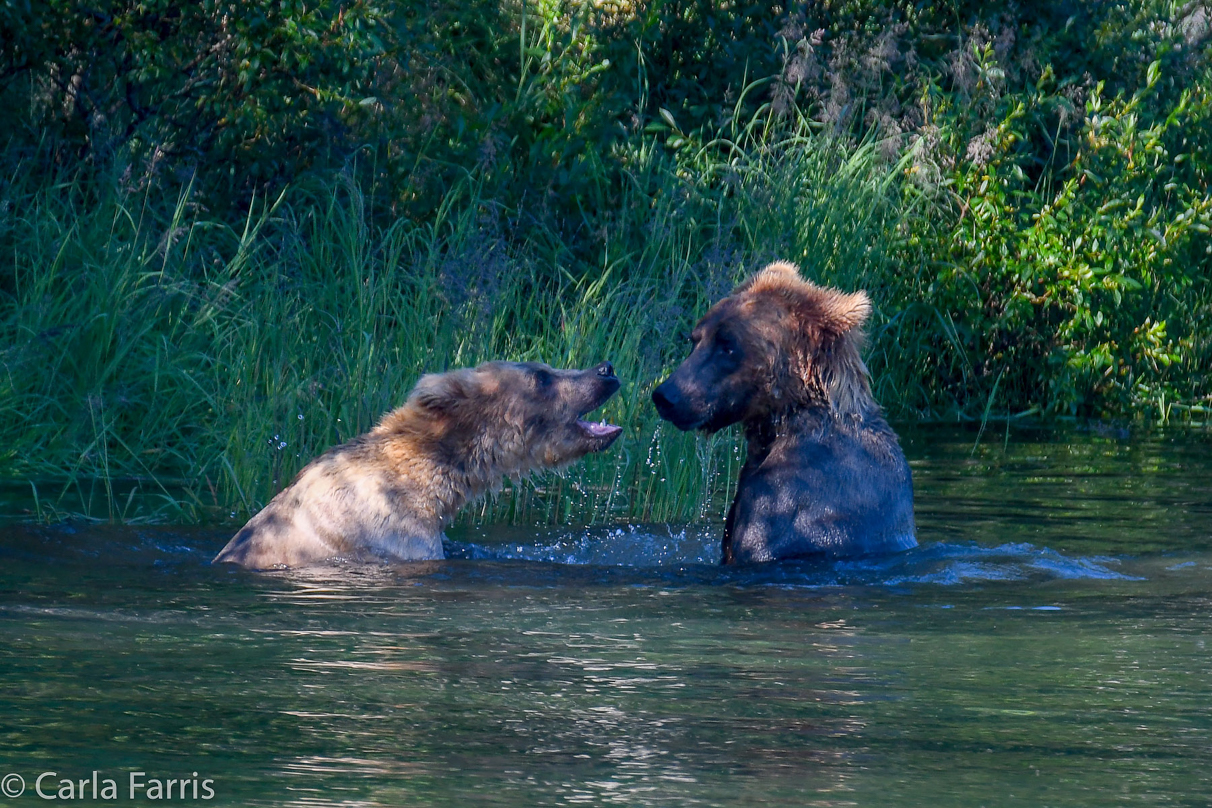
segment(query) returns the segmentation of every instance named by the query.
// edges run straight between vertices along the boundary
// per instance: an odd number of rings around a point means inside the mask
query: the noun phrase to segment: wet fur
[[[214,560],[256,569],[305,566],[336,557],[358,559],[372,557],[409,561],[443,559],[442,530],[464,503],[501,485],[505,476],[518,477],[537,469],[559,467],[610,445],[621,431],[616,426],[597,436],[588,433],[577,418],[604,403],[620,386],[608,363],[586,370],[556,370],[537,363],[492,362],[473,368],[422,377],[403,406],[387,414],[373,430],[329,451],[312,462],[239,531]]]
[[[747,456],[725,526],[721,555],[724,563],[755,562],[815,555],[853,555],[900,550],[916,546],[910,470],[896,437],[871,395],[867,370],[861,358],[862,326],[872,310],[865,292],[848,294],[804,281],[794,265],[777,261],[738,286],[730,296],[718,302],[694,328],[692,353],[652,395],[660,414],[682,429],[713,431],[740,422],[747,440]]]

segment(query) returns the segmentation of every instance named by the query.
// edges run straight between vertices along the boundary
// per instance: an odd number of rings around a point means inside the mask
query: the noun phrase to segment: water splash
[[[711,565],[718,563],[720,552],[717,531],[712,527],[683,527],[663,525],[628,525],[620,527],[587,528],[576,531],[508,531],[509,540],[483,543],[448,541],[445,547],[448,557],[464,559],[505,560],[521,560],[571,565],[621,566],[628,567],[656,567],[688,564]]]
[[[1047,579],[1074,580],[1142,580],[1116,569],[1121,561],[1110,557],[1071,557],[1049,548],[1025,543],[1009,543],[993,547],[968,544],[937,542],[898,554],[845,559],[803,559],[776,564],[733,568],[723,571],[728,579],[738,582],[764,582],[777,585],[818,587],[925,584],[947,586],[989,582]],[[718,528],[711,526],[629,525],[618,527],[538,532],[510,531],[507,538],[484,531],[486,541],[447,541],[448,557],[471,560],[526,561],[565,565],[631,567],[639,568],[717,565],[720,557]]]
[[[481,573],[502,574],[518,582],[558,580],[563,577],[648,578],[654,574],[671,582],[806,589],[849,587],[900,588],[926,586],[965,587],[999,582],[1074,581],[1139,581],[1156,566],[1134,561],[1128,568],[1116,557],[1070,555],[1028,543],[1007,543],[990,547],[973,543],[935,542],[898,554],[842,559],[802,559],[753,566],[720,567],[719,529],[713,525],[638,524],[574,529],[492,528],[469,529],[444,544],[450,560],[503,563],[485,565]],[[205,566],[230,535],[230,530],[182,531],[171,528],[128,528],[100,525],[75,528],[66,525],[57,527],[24,526],[10,530],[10,541],[0,543],[0,557],[18,557],[48,561],[94,561],[104,557],[107,567],[155,567],[165,569]],[[430,562],[424,574],[445,575],[453,570],[441,562]],[[1166,563],[1156,570],[1175,574],[1198,565]],[[351,562],[328,569],[334,574],[347,575],[351,567],[366,566]],[[471,574],[478,563],[464,569]]]

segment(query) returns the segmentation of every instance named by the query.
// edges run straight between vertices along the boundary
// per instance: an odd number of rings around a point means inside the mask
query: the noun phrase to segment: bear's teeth
[[[597,422],[591,422],[579,419],[577,424],[592,436],[599,437],[610,434],[619,428],[608,423],[604,420]]]

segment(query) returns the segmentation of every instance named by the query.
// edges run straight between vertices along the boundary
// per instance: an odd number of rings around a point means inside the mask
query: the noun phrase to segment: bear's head
[[[603,405],[621,386],[609,361],[584,370],[556,369],[537,362],[522,363],[493,361],[471,368],[424,376],[411,393],[409,405],[424,414],[425,428],[457,457],[472,457],[503,474],[523,473],[537,467],[559,467],[612,444],[622,432],[621,427],[587,421],[582,417]]]
[[[811,407],[826,407],[840,413],[858,412],[872,405],[866,371],[860,356],[862,326],[871,312],[871,303],[863,291],[850,294],[816,285],[802,278],[794,264],[775,262],[743,282],[729,296],[715,304],[695,326],[690,337],[693,348],[689,357],[653,392],[652,398],[660,416],[683,430],[701,429],[710,433],[738,422],[753,423]]]

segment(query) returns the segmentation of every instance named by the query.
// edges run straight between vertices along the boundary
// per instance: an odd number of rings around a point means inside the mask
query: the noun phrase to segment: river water
[[[1200,430],[1131,435],[1116,429],[990,432],[934,427],[901,433],[915,473],[920,549],[890,557],[732,569],[717,568],[719,526],[626,525],[585,529],[476,528],[452,531],[448,562],[258,574],[208,565],[231,531],[161,527],[0,525],[0,775],[20,774],[26,791],[0,805],[46,804],[34,791],[39,774],[43,793],[92,797],[91,781],[114,780],[117,802],[130,803],[129,781],[178,780],[172,803],[251,805],[1006,806],[1209,805],[1212,801],[1212,436]],[[206,781],[213,798],[193,798],[193,783]]]

